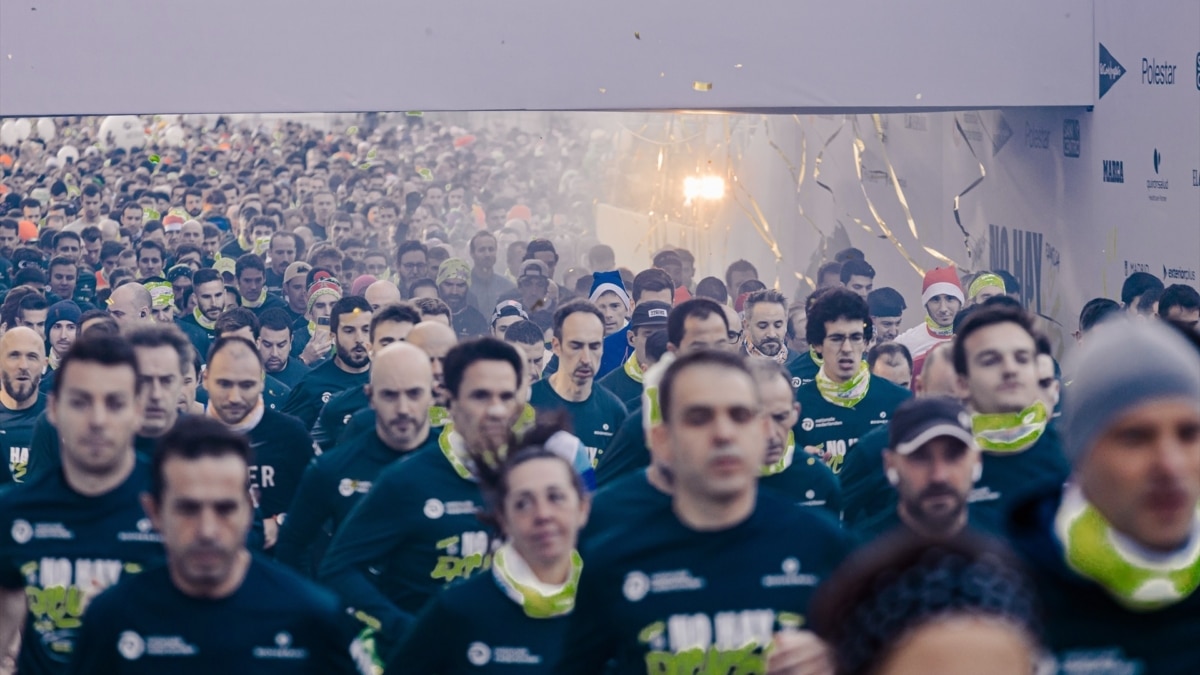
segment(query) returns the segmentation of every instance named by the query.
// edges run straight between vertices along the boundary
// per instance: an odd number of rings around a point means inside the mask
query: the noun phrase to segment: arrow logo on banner
[[[1013,132],[1010,126],[1003,115],[1000,113],[996,132],[992,135],[993,147],[993,156],[997,155],[1011,137]]]
[[[1099,97],[1102,98],[1117,81],[1125,74],[1126,70],[1109,52],[1101,42],[1099,45]]]
[[[1155,174],[1159,174],[1160,164],[1161,164],[1162,156],[1156,147],[1153,152],[1153,166]]]

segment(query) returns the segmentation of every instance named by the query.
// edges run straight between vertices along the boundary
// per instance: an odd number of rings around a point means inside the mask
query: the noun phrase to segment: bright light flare
[[[723,199],[725,195],[725,181],[722,177],[713,175],[689,176],[684,179],[683,187],[685,203],[689,204],[698,199],[713,201]]]

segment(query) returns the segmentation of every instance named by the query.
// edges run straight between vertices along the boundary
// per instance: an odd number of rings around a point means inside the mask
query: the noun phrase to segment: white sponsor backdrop
[[[1118,299],[1122,282],[1133,270],[1149,271],[1169,283],[1196,285],[1200,258],[1200,4],[1192,0],[1160,1],[1145,7],[1105,0],[1096,2],[1095,84],[1115,66],[1100,67],[1101,43],[1123,72],[1091,108],[1018,108],[951,113],[827,116],[743,116],[735,119],[733,134],[709,133],[709,139],[734,145],[735,151],[710,148],[711,171],[725,176],[732,188],[714,221],[722,224],[712,233],[727,245],[706,247],[701,272],[719,275],[730,261],[745,257],[758,265],[763,279],[774,280],[787,294],[799,293],[797,274],[812,277],[821,258],[849,245],[863,249],[879,273],[875,286],[895,286],[910,302],[907,324],[921,320],[919,270],[953,261],[965,271],[1007,269],[1019,279],[1026,304],[1049,319],[1044,323],[1060,347],[1067,345],[1083,303],[1097,295]],[[635,241],[617,238],[639,263],[658,245],[671,243],[666,236]],[[1011,74],[1015,77],[1054,78],[1050,64],[1044,71]]]

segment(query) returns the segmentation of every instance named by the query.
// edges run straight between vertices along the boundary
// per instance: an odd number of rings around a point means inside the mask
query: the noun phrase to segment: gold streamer
[[[871,214],[880,230],[888,240],[892,242],[902,256],[919,275],[924,276],[925,271],[910,255],[894,235],[885,221],[876,208],[868,193],[862,170],[862,154],[865,150],[865,144],[860,134],[856,117],[852,123],[855,136],[852,145],[854,152],[854,160],[856,173],[864,199]],[[860,222],[870,233],[870,228]]]
[[[884,131],[883,133],[881,116],[873,113],[872,118],[880,144],[881,153],[884,163],[909,227],[914,239],[919,241],[919,237],[914,219],[893,165],[888,155],[886,143],[883,142]]]
[[[956,130],[966,144],[969,150],[978,163],[981,176],[955,196],[953,202],[953,211],[954,219],[964,238],[964,244],[970,257],[970,236],[961,221],[960,207],[962,198],[983,182],[986,177],[986,169],[973,147],[969,138],[963,129],[957,113],[954,117]]]

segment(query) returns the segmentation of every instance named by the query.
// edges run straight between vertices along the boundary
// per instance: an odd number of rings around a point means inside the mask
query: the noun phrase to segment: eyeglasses
[[[835,346],[839,347],[849,340],[850,344],[855,346],[862,345],[865,341],[863,333],[856,333],[848,336],[841,334],[831,334],[826,336],[825,342],[830,343]]]
[[[428,265],[425,263],[404,263],[401,267],[407,271],[413,272],[425,269]]]
[[[743,335],[743,331],[734,331],[730,330],[727,334],[727,339],[730,344],[738,344],[741,340]]]

